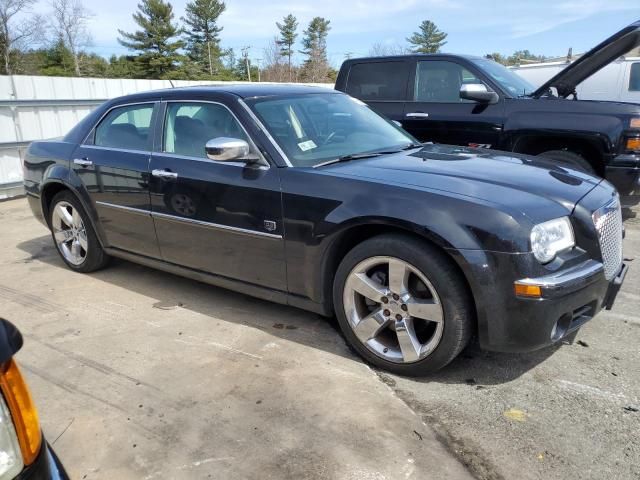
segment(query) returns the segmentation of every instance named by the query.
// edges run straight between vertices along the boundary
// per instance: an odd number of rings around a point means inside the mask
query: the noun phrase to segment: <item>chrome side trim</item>
[[[190,224],[200,226],[217,230],[228,231],[241,234],[276,239],[283,239],[282,235],[263,232],[225,225],[207,222],[170,215],[157,212],[151,212],[152,217],[174,222]]]
[[[240,97],[238,101],[240,104],[247,112],[252,119],[269,140],[274,148],[276,149],[287,165],[287,166],[291,167],[293,166],[286,154],[275,140],[271,135],[264,125],[251,109],[246,104]]]
[[[252,236],[263,237],[275,239],[281,239],[284,237],[279,234],[275,234],[252,230],[220,224],[207,222],[156,212],[113,204],[106,202],[96,201],[96,205],[103,206],[103,207],[122,210],[141,215],[150,216],[154,218],[162,219],[175,222],[196,225],[217,230],[229,231],[232,232]]]
[[[120,205],[112,204],[107,202],[95,201],[96,205],[108,208],[127,211],[136,214],[140,215],[151,216],[152,211],[137,208]]]

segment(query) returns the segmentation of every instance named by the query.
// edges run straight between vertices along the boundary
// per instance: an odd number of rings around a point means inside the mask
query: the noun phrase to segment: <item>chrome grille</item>
[[[619,199],[616,197],[609,203],[593,213],[592,217],[598,236],[603,262],[605,278],[609,280],[615,276],[621,266],[623,259],[622,245],[623,241],[623,226],[621,209]]]

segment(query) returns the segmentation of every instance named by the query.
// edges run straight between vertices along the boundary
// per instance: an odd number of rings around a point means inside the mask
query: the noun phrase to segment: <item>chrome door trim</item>
[[[274,148],[276,149],[285,162],[289,167],[293,167],[293,166],[285,152],[282,149],[271,135],[264,125],[251,109],[245,103],[241,97],[237,100],[240,104],[247,112],[252,119],[269,140]]]
[[[95,201],[96,205],[108,208],[115,209],[123,210],[132,213],[140,215],[151,216],[152,211],[137,208],[120,205],[99,201]]]
[[[275,239],[283,239],[282,235],[263,232],[225,225],[180,217],[157,212],[151,212],[152,217],[174,222],[179,223],[183,223],[195,225],[213,229],[216,230],[228,231],[246,235],[263,237]]]
[[[429,116],[429,114],[428,113],[420,112],[410,112],[405,115],[406,118],[428,118]]]
[[[283,235],[269,233],[214,223],[185,218],[136,208],[108,203],[109,202],[96,201],[96,205],[102,206],[107,208],[118,209],[141,215],[150,216],[154,218],[163,219],[170,221],[195,225],[213,229],[232,232],[240,234],[277,239],[282,239]]]
[[[259,156],[260,161],[254,164],[262,167],[270,168],[270,164],[264,157],[260,151],[249,133],[246,129],[242,122],[228,106],[221,102],[217,101],[194,99],[168,99],[161,102],[166,104],[173,103],[201,103],[218,105],[223,107],[231,114],[243,131],[248,139],[252,150]],[[163,113],[161,128],[161,138],[158,150],[153,152],[154,155],[159,154],[203,161],[211,163],[225,163],[223,162],[216,162],[204,157],[195,157],[177,154],[164,151],[164,146],[166,122],[167,111],[165,107]],[[252,164],[249,162],[241,162],[245,166]]]

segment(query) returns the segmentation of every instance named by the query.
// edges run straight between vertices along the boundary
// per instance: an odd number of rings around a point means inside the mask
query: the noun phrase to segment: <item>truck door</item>
[[[410,91],[410,99],[405,104],[404,115],[401,121],[405,129],[418,138],[420,141],[490,148],[498,146],[502,130],[504,114],[504,103],[501,98],[496,104],[483,104],[460,98],[460,89],[463,84],[484,84],[490,89],[488,85],[461,64],[451,60],[427,59],[416,62],[415,74]]]

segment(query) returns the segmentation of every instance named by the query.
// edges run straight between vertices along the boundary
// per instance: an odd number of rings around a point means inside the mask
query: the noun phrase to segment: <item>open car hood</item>
[[[589,51],[566,67],[536,90],[531,96],[538,97],[545,95],[552,87],[556,88],[559,97],[566,97],[574,92],[577,85],[616,59],[624,55],[634,48],[640,45],[640,20],[624,28]]]

